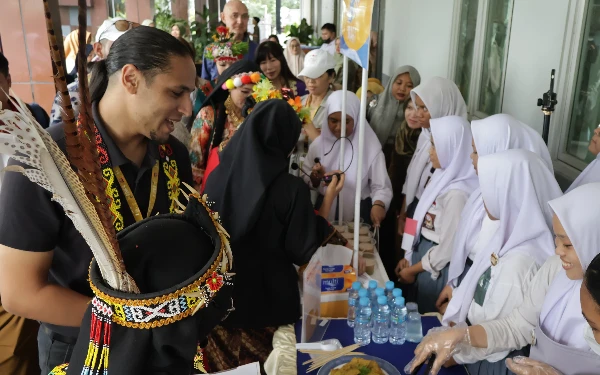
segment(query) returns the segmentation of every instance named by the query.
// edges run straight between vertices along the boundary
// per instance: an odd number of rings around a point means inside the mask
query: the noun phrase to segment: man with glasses
[[[231,32],[235,34],[234,38],[237,40],[249,43],[248,53],[244,57],[245,60],[253,60],[258,44],[252,41],[247,31],[249,18],[248,8],[246,6],[241,0],[232,0],[227,2],[221,14],[221,21],[229,28]],[[204,55],[202,62],[202,72],[201,77],[207,80],[215,81],[219,75],[215,61],[208,59]]]
[[[131,28],[139,26],[139,24],[128,21],[120,17],[105,20],[99,28],[96,34],[95,42],[93,45],[93,51],[94,57],[92,61],[104,60],[107,56],[113,43],[122,35]],[[79,92],[79,84],[77,79],[68,85],[68,89],[75,117],[79,114],[80,101]],[[60,101],[60,93],[57,93],[51,110],[50,119],[50,126],[63,123]]]

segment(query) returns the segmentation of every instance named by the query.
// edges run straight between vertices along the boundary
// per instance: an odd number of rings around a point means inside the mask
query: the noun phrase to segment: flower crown
[[[232,90],[240,87],[246,84],[256,84],[261,81],[261,73],[257,72],[249,72],[245,73],[241,73],[230,78],[222,84],[221,88],[224,90]]]
[[[212,37],[214,42],[208,45],[205,50],[205,58],[216,61],[230,61],[234,62],[242,59],[244,55],[248,52],[249,46],[248,42],[242,42],[233,39],[234,34],[229,32],[229,28],[222,26],[216,28],[216,32]]]
[[[310,113],[309,108],[303,107],[300,96],[295,96],[291,89],[283,88],[280,90],[276,89],[270,80],[266,77],[262,75],[262,79],[254,86],[252,96],[256,103],[257,103],[271,99],[281,99],[286,100],[295,111],[302,123],[304,123],[309,119]]]

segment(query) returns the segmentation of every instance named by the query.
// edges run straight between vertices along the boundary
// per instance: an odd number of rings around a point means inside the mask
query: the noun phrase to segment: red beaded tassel
[[[93,375],[108,374],[108,368],[112,315],[110,308],[96,298],[92,299],[92,308],[90,332],[90,339],[87,354],[82,371],[81,375]]]

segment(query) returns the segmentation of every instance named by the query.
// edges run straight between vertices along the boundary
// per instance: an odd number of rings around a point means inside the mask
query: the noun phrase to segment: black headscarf
[[[250,231],[261,213],[264,204],[265,194],[269,187],[278,176],[289,171],[288,158],[299,137],[302,125],[293,108],[285,100],[271,99],[257,104],[244,123],[236,132],[220,155],[220,163],[207,179],[205,191],[211,201],[215,202],[214,209],[220,213],[224,227],[230,235],[233,243]]]
[[[216,146],[221,143],[226,117],[225,109],[223,104],[229,95],[229,90],[223,89],[222,87],[225,82],[230,78],[241,73],[260,72],[260,68],[255,62],[246,60],[241,60],[234,63],[221,74],[214,88],[205,100],[201,108],[211,104],[215,110],[215,115],[216,115],[212,140],[212,146]]]

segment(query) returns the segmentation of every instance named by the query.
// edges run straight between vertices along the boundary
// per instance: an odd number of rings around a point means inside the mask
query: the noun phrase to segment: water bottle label
[[[323,292],[327,292],[340,291],[344,290],[344,279],[343,277],[339,277],[337,278],[330,278],[322,279],[321,282],[321,291]]]
[[[331,266],[322,266],[322,273],[335,273],[342,272],[344,268],[344,266],[342,265],[335,265]]]
[[[401,324],[405,322],[406,320],[406,318],[404,317],[396,316],[392,316],[391,318],[391,322],[395,324]]]

